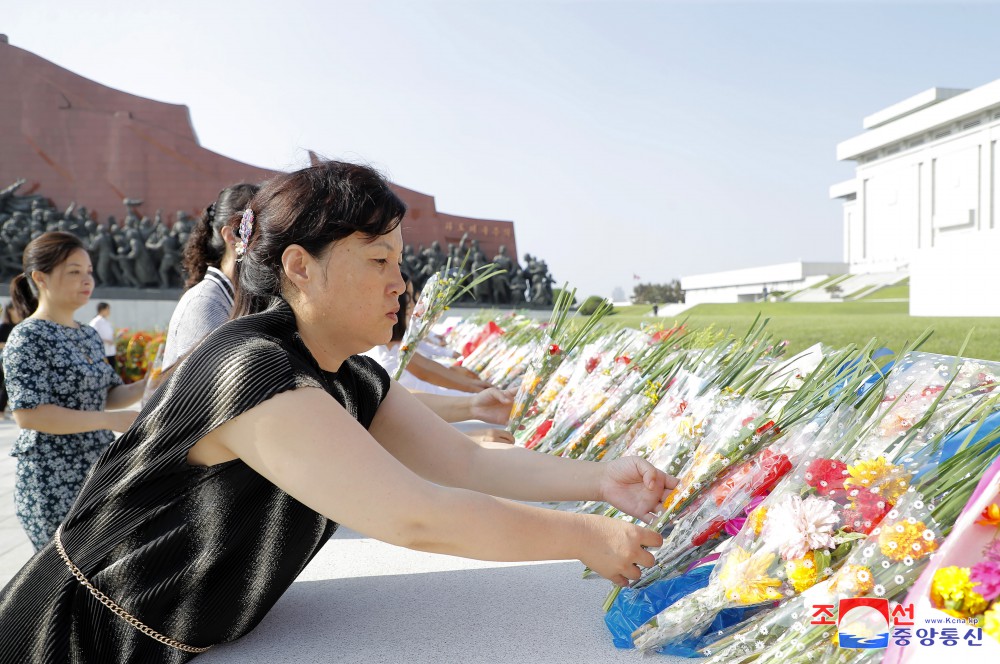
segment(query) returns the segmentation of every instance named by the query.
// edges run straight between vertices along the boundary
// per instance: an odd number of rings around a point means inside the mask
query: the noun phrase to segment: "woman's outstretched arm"
[[[623,585],[639,577],[639,565],[653,565],[653,556],[642,547],[657,547],[663,539],[656,533],[622,521],[594,515],[581,515],[535,508],[464,489],[444,487],[425,480],[396,460],[330,396],[319,389],[305,388],[280,394],[226,423],[198,442],[189,453],[189,461],[196,465],[217,463],[238,457],[291,496],[325,516],[369,536],[409,548],[487,560],[512,561],[578,559],[606,578]],[[443,425],[449,427],[427,410],[420,411]],[[411,423],[417,429],[422,422]]]
[[[647,521],[651,520],[656,509],[676,482],[644,460],[633,457],[602,463],[558,458],[499,443],[476,443],[462,435],[428,410],[425,405],[394,382],[371,427],[371,433],[389,452],[417,474],[438,484],[469,489],[507,498],[535,501],[600,500],[610,502],[622,511]]]

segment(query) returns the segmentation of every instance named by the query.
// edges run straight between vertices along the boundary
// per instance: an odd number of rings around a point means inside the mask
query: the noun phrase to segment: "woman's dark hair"
[[[33,271],[48,273],[67,260],[71,253],[78,249],[85,249],[82,240],[71,233],[60,231],[53,231],[44,233],[29,243],[24,250],[22,262],[23,272],[12,279],[10,285],[11,305],[22,320],[32,315],[38,306],[37,288],[30,276]]]
[[[184,250],[183,265],[186,276],[185,288],[189,288],[200,282],[204,277],[208,267],[219,267],[225,252],[225,242],[221,235],[221,229],[240,217],[260,187],[255,184],[241,183],[222,189],[215,202],[208,206],[197,224],[191,233]]]
[[[263,311],[274,296],[281,296],[283,270],[281,260],[284,250],[291,245],[299,245],[314,257],[321,257],[333,243],[358,232],[373,238],[386,234],[397,227],[406,211],[406,206],[391,189],[387,180],[376,171],[366,166],[336,161],[329,161],[291,173],[278,176],[263,185],[250,204],[255,218],[245,254],[236,266],[237,292],[233,318]],[[238,235],[239,219],[235,219],[232,227]]]
[[[410,299],[408,291],[405,287],[398,297],[399,309],[397,320],[392,329],[392,333],[391,342],[401,342],[407,328],[409,316],[409,305]],[[408,285],[411,279],[404,273],[402,273],[403,282]]]

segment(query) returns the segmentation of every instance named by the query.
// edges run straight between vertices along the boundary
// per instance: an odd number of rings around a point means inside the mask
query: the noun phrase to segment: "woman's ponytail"
[[[185,288],[190,288],[202,280],[209,266],[219,267],[225,249],[212,247],[212,237],[216,232],[213,226],[215,215],[215,202],[208,206],[190,235],[184,249],[183,260],[183,267],[186,275]]]
[[[221,229],[240,217],[260,187],[254,184],[240,183],[223,189],[214,203],[209,206],[192,232],[184,249],[183,266],[187,275],[185,287],[189,288],[198,283],[204,278],[208,267],[220,267],[226,251],[226,244],[221,234]]]
[[[38,301],[29,283],[29,278],[23,272],[14,277],[10,283],[10,287],[11,305],[19,318],[22,320],[32,315],[38,306]]]

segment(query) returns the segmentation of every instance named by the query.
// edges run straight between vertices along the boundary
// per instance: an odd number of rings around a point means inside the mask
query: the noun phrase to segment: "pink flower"
[[[993,539],[984,551],[984,556],[988,559],[1000,563],[1000,539]]]
[[[1000,597],[1000,563],[993,560],[987,560],[976,564],[971,569],[970,576],[970,580],[978,584],[974,590],[978,593],[988,602]]]

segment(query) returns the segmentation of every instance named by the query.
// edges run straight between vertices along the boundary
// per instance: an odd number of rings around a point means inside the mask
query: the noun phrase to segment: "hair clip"
[[[239,228],[239,233],[240,239],[236,243],[235,248],[237,256],[236,260],[240,261],[246,253],[249,244],[249,240],[253,229],[254,215],[249,206],[243,213]]]

